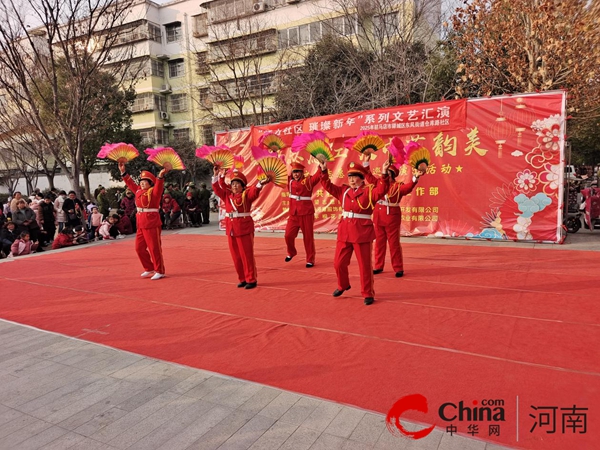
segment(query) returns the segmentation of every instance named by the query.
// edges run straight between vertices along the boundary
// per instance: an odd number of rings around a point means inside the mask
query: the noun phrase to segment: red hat
[[[392,171],[394,174],[394,176],[398,176],[400,171],[399,172],[399,167],[395,165],[391,165],[388,167],[388,171]]]
[[[349,162],[347,166],[347,172],[348,176],[353,175],[357,175],[363,178],[364,179],[367,172],[367,169],[360,164],[353,162]]]
[[[245,186],[247,185],[247,180],[244,174],[240,171],[236,169],[234,169],[231,178],[231,182],[235,181],[239,181],[240,182]]]
[[[140,177],[140,181],[145,179],[145,180],[149,181],[154,185],[156,182],[156,178],[153,174],[148,171],[142,171]]]
[[[300,171],[304,172],[305,170],[305,166],[297,162],[293,162],[291,165],[292,171]]]

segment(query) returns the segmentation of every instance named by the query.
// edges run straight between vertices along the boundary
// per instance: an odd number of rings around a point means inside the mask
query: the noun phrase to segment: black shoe
[[[314,267],[314,264],[312,263],[306,263],[306,268],[310,268]]]
[[[404,273],[403,271],[399,271],[395,273],[395,276],[398,278],[403,277]]]
[[[285,258],[285,262],[289,262],[291,261],[293,257],[291,256],[286,256]]]
[[[364,299],[364,304],[366,305],[370,305],[374,303],[374,298],[372,297],[368,297]]]
[[[373,274],[378,274],[383,272],[383,269],[374,269],[373,272]]]
[[[252,282],[254,283],[247,283],[245,287],[245,289],[252,289],[256,287],[257,286],[257,282]]]
[[[345,291],[349,290],[351,287],[352,286],[348,286],[346,289],[342,290],[337,289],[332,293],[333,297],[339,297]]]
[[[238,288],[242,288],[246,287],[247,284],[246,281],[244,281],[240,282],[237,286]]]

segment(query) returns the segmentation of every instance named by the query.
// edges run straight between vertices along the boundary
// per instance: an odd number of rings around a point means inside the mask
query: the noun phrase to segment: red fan
[[[406,152],[402,140],[398,137],[394,137],[388,145],[389,157],[391,164],[396,164],[401,165],[405,163],[406,157]]]
[[[259,172],[258,176],[259,180],[263,180],[268,177],[275,185],[282,187],[287,186],[287,168],[283,156],[279,157],[274,156],[271,152],[260,147],[252,146],[251,148],[253,156],[255,159],[259,167]]]
[[[161,148],[155,148],[157,149],[150,148],[146,149],[145,153],[149,155],[148,160],[168,170],[185,170],[185,166],[179,155],[172,148],[168,147]]]
[[[211,146],[205,145],[200,148],[196,149],[196,156],[200,158],[206,159],[214,165],[219,167],[223,169],[229,169],[233,167],[234,163],[234,156],[230,149],[226,146]]]
[[[375,133],[363,131],[356,138],[349,139],[344,142],[344,146],[349,149],[357,151],[362,154],[368,155],[381,149],[385,146],[385,143],[381,137]]]
[[[421,146],[417,142],[411,141],[405,146],[406,154],[406,162],[412,166],[415,169],[425,172],[431,161],[431,158],[429,150]]]
[[[266,132],[261,136],[259,140],[259,144],[267,148],[273,152],[278,152],[282,150],[287,146],[280,137],[276,134],[272,132]]]
[[[103,159],[107,158],[120,163],[122,162],[124,163],[130,161],[138,156],[139,156],[139,152],[133,145],[124,143],[118,143],[114,144],[105,144],[101,149],[97,156],[99,158]]]
[[[333,154],[331,150],[331,145],[325,134],[319,131],[315,131],[314,133],[304,133],[294,138],[292,145],[292,151],[296,153],[305,150],[314,157],[320,160],[329,161],[333,161]]]

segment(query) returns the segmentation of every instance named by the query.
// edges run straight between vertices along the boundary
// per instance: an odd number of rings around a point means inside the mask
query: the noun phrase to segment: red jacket
[[[158,211],[161,205],[162,195],[164,188],[164,180],[157,177],[156,185],[148,189],[144,190],[132,180],[130,176],[126,174],[123,179],[129,189],[135,193],[135,203],[137,208],[152,209],[156,209],[156,212],[137,212],[136,218],[137,226],[138,228],[147,229],[156,227],[161,228],[162,226],[160,215]]]
[[[331,182],[327,171],[321,171],[321,181],[323,186],[331,195],[339,200],[342,204],[344,212],[349,212],[364,215],[371,216],[376,202],[384,197],[389,187],[389,178],[387,174],[378,180],[376,185],[363,184],[361,187],[354,189],[347,185],[337,186]],[[372,220],[365,218],[346,218],[342,217],[337,232],[337,240],[350,243],[361,243],[372,242],[375,238],[375,234]]]
[[[254,223],[252,218],[249,214],[251,211],[252,202],[257,199],[261,191],[262,187],[258,182],[256,186],[246,187],[241,193],[233,194],[228,187],[224,189],[221,184],[220,180],[213,178],[212,184],[214,193],[223,200],[226,213],[233,215],[241,213],[244,217],[234,217],[226,216],[226,234],[233,236],[241,236],[249,234],[254,234]]]
[[[320,171],[317,171],[315,174],[308,178],[303,176],[299,181],[295,181],[292,177],[288,177],[288,184],[290,196],[290,200],[289,215],[314,215],[315,211],[312,199],[310,199],[313,190],[320,181]],[[300,200],[295,197],[302,197],[307,199]]]
[[[164,213],[175,213],[181,211],[181,209],[179,205],[175,199],[173,199],[171,195],[167,194],[166,193],[163,197],[162,204],[162,209]]]
[[[383,226],[393,223],[400,222],[401,216],[400,202],[402,197],[409,194],[413,190],[417,183],[418,179],[411,177],[410,181],[406,183],[395,181],[390,184],[388,192],[376,205],[374,212],[374,222]],[[366,179],[369,183],[374,184],[379,180],[370,172],[368,172]]]
[[[54,240],[52,244],[52,249],[58,249],[74,245],[72,236],[67,235],[63,233],[59,233]]]

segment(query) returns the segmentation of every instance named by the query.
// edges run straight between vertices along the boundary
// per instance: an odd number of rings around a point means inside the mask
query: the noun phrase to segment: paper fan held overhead
[[[406,154],[406,163],[410,164],[413,168],[420,171],[425,172],[430,164],[431,158],[429,150],[421,146],[417,142],[411,141],[405,146]]]
[[[402,141],[399,137],[394,137],[388,145],[387,147],[389,154],[390,164],[396,164],[400,166],[404,164],[406,160],[406,153],[404,145]]]
[[[148,161],[152,162],[168,170],[185,170],[185,166],[179,155],[173,149],[168,147],[155,148],[157,149],[150,148],[146,149],[144,153],[149,154]]]
[[[134,159],[139,156],[139,152],[133,145],[124,143],[118,143],[114,144],[105,144],[101,149],[97,156],[99,158],[103,159],[107,158],[120,163],[125,163]]]
[[[362,131],[357,137],[345,141],[344,144],[346,148],[357,151],[362,154],[369,155],[374,152],[381,150],[385,145],[385,143],[381,137],[375,133]]]
[[[196,150],[196,156],[207,160],[214,165],[221,168],[226,170],[232,168],[234,165],[234,156],[230,149],[226,146],[212,146],[204,145]]]
[[[333,154],[331,148],[331,144],[324,133],[317,131],[313,133],[304,133],[295,137],[292,146],[292,151],[297,152],[304,150],[320,161],[333,161]]]
[[[279,152],[288,146],[284,142],[277,134],[270,132],[266,132],[260,137],[259,141],[259,145],[261,145],[273,152]]]
[[[288,178],[287,171],[286,163],[279,158],[275,156],[268,156],[256,161],[258,165],[265,177],[268,177],[276,186],[283,187],[287,185]]]

